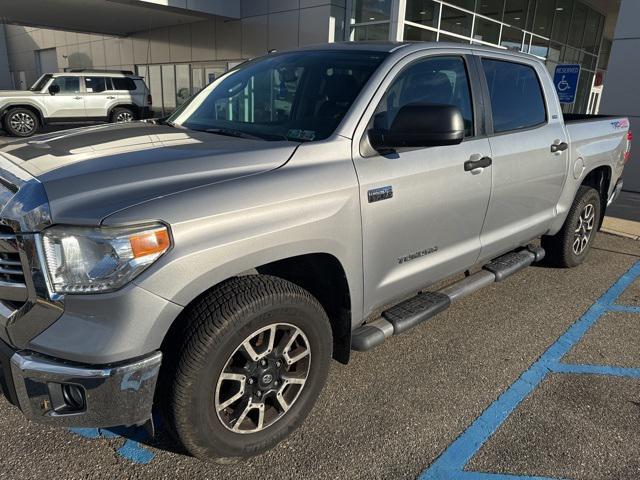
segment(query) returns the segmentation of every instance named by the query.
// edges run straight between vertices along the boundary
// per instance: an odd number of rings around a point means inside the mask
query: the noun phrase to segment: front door
[[[460,145],[400,150],[382,155],[356,144],[354,156],[361,192],[365,294],[365,313],[371,311],[418,290],[442,278],[467,269],[475,263],[480,251],[480,235],[491,191],[491,166],[465,171],[465,162],[491,156],[488,140],[478,134],[474,102],[476,89],[470,82],[468,60],[464,50],[453,50],[451,55],[420,56],[405,60],[391,71],[397,73],[378,96],[368,113],[370,120],[366,127],[388,127],[401,107],[411,103],[453,104],[459,107],[464,117],[467,137]],[[366,139],[366,129],[361,137]]]
[[[61,76],[53,79],[51,85],[57,85],[60,89],[58,93],[47,98],[45,102],[51,120],[78,119],[83,119],[86,115],[84,101],[84,95],[80,85],[81,78],[78,76]]]
[[[560,112],[556,101],[544,101],[555,99],[551,81],[542,82],[549,77],[538,61],[524,59],[514,62],[511,56],[508,61],[498,54],[481,54],[481,63],[488,91],[493,133],[489,137],[493,161],[493,185],[490,203],[482,235],[482,260],[489,259],[545,233],[556,215],[556,209],[566,177],[568,165],[568,141]]]

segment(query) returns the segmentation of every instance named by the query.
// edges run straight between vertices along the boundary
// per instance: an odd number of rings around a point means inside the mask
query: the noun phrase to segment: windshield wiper
[[[200,130],[196,129],[195,130],[216,134],[240,138],[263,140],[265,140],[264,138],[259,136],[250,134],[239,130],[224,128],[209,128]]]

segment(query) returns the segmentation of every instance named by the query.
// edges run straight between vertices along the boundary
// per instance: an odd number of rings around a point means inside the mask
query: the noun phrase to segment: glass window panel
[[[455,105],[460,109],[465,123],[465,136],[474,136],[473,117],[473,111],[469,83],[464,60],[459,57],[440,57],[415,62],[398,75],[377,107],[373,122],[375,128],[389,129],[393,122],[398,112],[403,106],[414,103],[438,104],[443,105]]]
[[[194,95],[204,88],[204,72],[202,68],[193,68],[192,73],[192,89]]]
[[[448,0],[448,3],[450,3],[461,7],[474,12],[476,0]]]
[[[578,88],[576,94],[576,101],[574,106],[573,113],[586,113],[588,103],[588,99],[590,94],[594,74],[591,72],[582,71],[580,76],[578,84]]]
[[[498,133],[532,127],[544,123],[546,119],[546,111],[544,99],[538,77],[534,69],[527,65],[495,60],[483,59],[482,62],[488,85],[490,97],[494,131]]]
[[[85,88],[87,93],[101,93],[108,89],[107,88],[106,79],[103,77],[85,77]]]
[[[480,0],[476,12],[488,17],[498,20],[502,20],[504,8],[505,0]]]
[[[521,30],[515,28],[504,26],[502,32],[501,46],[505,47],[510,50],[517,51],[521,51],[523,39],[524,32]]]
[[[174,65],[162,65],[162,78],[163,100],[163,106],[165,110],[169,112],[175,109],[176,105],[176,95],[175,72]]]
[[[602,43],[602,46],[598,62],[598,69],[606,70],[608,66],[611,50],[612,44],[611,40],[605,38]]]
[[[354,27],[353,31],[354,35],[354,41],[379,40],[389,40],[389,23],[384,24],[366,25]]]
[[[56,85],[60,87],[60,93],[64,93],[68,94],[72,93],[76,93],[80,91],[80,77],[58,77],[53,80],[52,85]]]
[[[406,19],[409,21],[432,27],[437,28],[439,15],[440,4],[432,1],[433,0],[408,0],[406,10]]]
[[[566,43],[568,32],[570,27],[573,5],[573,0],[557,0],[556,5],[554,22],[551,36],[552,40],[562,43]]]
[[[148,77],[146,82],[149,87],[153,102],[152,108],[154,112],[162,113],[162,92],[161,71],[159,65],[153,65],[148,67]]]
[[[539,35],[549,37],[551,34],[555,9],[555,0],[537,0],[536,4],[537,4],[535,12],[534,27],[533,32]]]
[[[551,42],[549,46],[549,52],[548,50],[547,60],[552,62],[559,63],[561,59],[564,52],[564,46],[553,42]]]
[[[568,39],[569,44],[576,47],[580,47],[582,44],[583,35],[587,18],[588,8],[583,4],[579,2],[576,2],[569,32]]]
[[[499,41],[500,29],[500,24],[491,21],[480,17],[476,17],[473,36],[474,40],[480,40],[491,43],[497,45]]]
[[[576,49],[567,46],[565,49],[562,61],[564,62],[562,63],[579,63],[580,59],[580,51]]]
[[[447,31],[468,37],[471,37],[471,31],[473,20],[473,15],[460,10],[443,5],[441,20],[441,30]]]
[[[176,78],[177,106],[180,106],[190,98],[191,94],[190,69],[188,65],[184,64],[182,65],[176,65]]]
[[[437,35],[435,31],[428,30],[416,27],[410,25],[406,25],[404,33],[404,39],[410,41],[425,41],[429,42],[432,41],[436,41],[436,35]]]
[[[593,54],[597,54],[598,48],[600,44],[601,36],[601,25],[603,20],[603,16],[593,10],[590,9],[587,17],[585,30],[583,39],[582,48]]]
[[[526,23],[529,1],[530,0],[506,0],[504,14],[504,22],[515,27],[524,28]]]
[[[547,58],[549,51],[549,40],[543,39],[532,34],[532,39],[530,48],[529,53],[540,57]]]
[[[391,8],[392,0],[355,0],[353,6],[352,19],[357,23],[367,22],[371,21],[390,20]]]
[[[596,69],[597,65],[597,56],[586,53],[581,53],[580,63],[583,69],[594,70]]]

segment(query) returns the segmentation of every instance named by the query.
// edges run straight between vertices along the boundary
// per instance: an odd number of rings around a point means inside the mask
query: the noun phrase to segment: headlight
[[[160,225],[122,228],[53,227],[45,230],[41,238],[44,256],[52,288],[56,293],[92,293],[113,291],[128,283],[168,250],[171,241],[167,227]]]

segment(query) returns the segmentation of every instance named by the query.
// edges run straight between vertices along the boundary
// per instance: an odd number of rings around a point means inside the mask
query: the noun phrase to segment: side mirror
[[[407,147],[427,147],[459,144],[463,141],[465,132],[464,120],[458,107],[451,105],[442,105],[415,103],[401,107],[389,129],[374,128],[369,131],[369,139],[373,147],[379,151]]]
[[[59,93],[60,93],[60,86],[56,84],[53,84],[49,86],[48,91],[51,95],[55,95]]]

